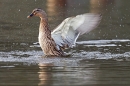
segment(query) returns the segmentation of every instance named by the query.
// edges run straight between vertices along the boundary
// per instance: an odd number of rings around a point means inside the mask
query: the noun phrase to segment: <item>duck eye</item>
[[[41,11],[37,9],[36,11]]]

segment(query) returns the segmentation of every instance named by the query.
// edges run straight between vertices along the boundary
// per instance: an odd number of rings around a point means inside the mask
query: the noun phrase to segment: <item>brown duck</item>
[[[74,17],[70,17],[65,19],[60,25],[55,28],[57,29],[53,29],[55,30],[51,32],[50,27],[49,29],[48,18],[46,12],[39,8],[37,8],[32,11],[32,13],[27,17],[29,18],[33,16],[37,16],[40,17],[41,21],[40,20],[39,33],[39,38],[38,36],[39,43],[43,51],[46,56],[65,56],[64,52],[63,51],[65,48],[74,46],[79,35],[81,35],[85,33],[87,33],[96,28],[96,27],[99,23],[101,19],[100,15],[91,13],[81,14],[83,15],[78,15]]]

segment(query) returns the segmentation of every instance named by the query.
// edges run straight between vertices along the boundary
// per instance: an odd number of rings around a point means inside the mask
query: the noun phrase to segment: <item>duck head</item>
[[[47,13],[46,15],[45,11],[41,10],[43,9],[37,8],[33,10],[32,13],[28,16],[26,17],[29,18],[35,16],[42,18],[45,17],[43,18],[47,17]]]

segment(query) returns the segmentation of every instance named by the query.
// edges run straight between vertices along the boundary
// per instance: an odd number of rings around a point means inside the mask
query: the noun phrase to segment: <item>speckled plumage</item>
[[[38,40],[39,38],[39,43],[45,55],[50,56],[63,56],[63,51],[62,50],[58,50],[56,47],[56,43],[55,42],[51,36],[51,32],[48,26],[47,20],[45,20],[42,18],[41,18],[39,30],[39,35]]]

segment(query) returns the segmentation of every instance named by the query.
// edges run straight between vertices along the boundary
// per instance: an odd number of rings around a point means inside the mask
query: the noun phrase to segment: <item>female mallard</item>
[[[75,43],[79,35],[81,35],[85,33],[87,33],[94,29],[99,23],[99,22],[101,19],[100,15],[91,13],[81,14],[83,15],[77,15],[76,17],[72,17],[66,18],[52,33],[49,27],[47,15],[42,9],[38,8],[37,8],[32,11],[32,13],[27,17],[29,18],[33,16],[37,16],[40,17],[41,21],[40,22],[39,31],[39,35],[38,40],[39,38],[39,43],[43,51],[46,56],[65,56],[64,52],[62,51],[67,47],[71,47],[76,44]]]

